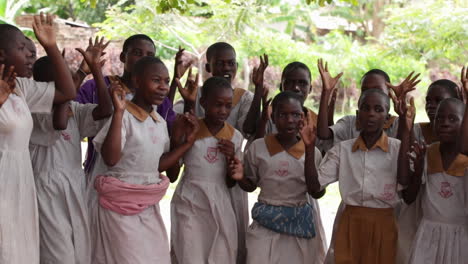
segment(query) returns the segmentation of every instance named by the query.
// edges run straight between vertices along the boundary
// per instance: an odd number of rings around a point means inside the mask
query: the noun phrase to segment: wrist
[[[120,109],[116,108],[114,110],[114,118],[118,118],[122,119],[123,117],[124,109]]]
[[[305,148],[306,154],[315,154],[315,139],[311,144],[307,145],[305,145]]]

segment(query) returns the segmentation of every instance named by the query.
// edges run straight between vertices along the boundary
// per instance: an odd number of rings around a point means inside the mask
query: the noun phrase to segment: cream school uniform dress
[[[50,112],[52,107],[55,91],[54,83],[41,83],[25,78],[17,78],[15,90],[0,108],[0,263],[11,264],[39,264],[39,229],[38,212],[36,198],[36,191],[28,146],[33,125],[31,113]]]
[[[427,169],[423,179],[424,183],[421,189],[421,195],[423,216],[413,243],[411,258],[409,263],[420,264],[464,264],[468,262],[468,177],[468,156],[459,154],[449,167],[447,171],[443,169],[439,143],[435,143],[427,148],[426,163]]]
[[[252,143],[245,156],[245,177],[249,179],[261,189],[258,201],[268,205],[293,207],[302,206],[309,202],[304,172],[305,147],[302,140],[297,143],[286,151],[277,140],[274,135],[269,135],[264,138],[258,139]],[[325,249],[321,240],[320,233],[316,229],[316,237],[309,239],[276,232],[266,228],[254,220],[247,232],[247,264],[260,264],[301,263],[322,264],[325,257]],[[313,211],[314,224],[321,223],[318,205],[315,201],[311,206],[316,207]],[[321,162],[321,155],[319,150],[315,148],[315,161],[317,165]]]
[[[230,189],[233,204],[238,224],[238,230],[239,254],[238,263],[243,264],[245,260],[245,235],[249,222],[248,195],[237,185]],[[243,133],[243,126],[252,102],[253,100],[253,93],[247,90],[240,88],[235,88],[233,91],[233,96],[231,113],[226,121],[237,130]],[[198,91],[194,112],[198,118],[204,118],[205,112],[200,103],[201,93],[201,88]],[[183,113],[183,100],[174,105],[174,111],[178,113]],[[250,135],[243,134],[246,139]]]
[[[95,222],[91,222],[91,233],[94,244],[92,263],[101,264],[148,264],[157,263],[165,264],[170,263],[169,244],[165,228],[158,203],[135,215],[122,215],[102,207],[98,204],[94,204],[90,210]],[[169,138],[166,123],[162,117],[154,111],[150,114],[128,100],[127,107],[124,113],[122,124],[121,158],[115,166],[108,168],[104,175],[115,177],[125,183],[145,185],[154,184],[161,181],[158,166],[161,155],[169,150]],[[102,145],[107,135],[111,123],[111,119],[93,140],[97,151],[101,152]]]
[[[397,193],[402,187],[397,184],[397,163],[400,144],[400,140],[389,138],[384,131],[382,136],[371,149],[367,149],[361,137],[341,142],[328,151],[318,170],[320,184],[323,188],[338,180],[340,193],[345,206],[337,226],[335,238],[332,242],[334,253],[332,259],[333,263],[342,263],[342,259],[359,258],[359,254],[364,254],[361,249],[368,249],[368,256],[364,258],[362,263],[395,263],[395,259],[397,243],[397,233],[393,209],[401,202]],[[373,245],[371,241],[380,241]],[[366,231],[361,234],[357,230]],[[377,254],[381,254],[379,258],[375,258]],[[364,237],[360,240],[356,237]]]
[[[333,132],[333,139],[329,140],[324,140],[321,146],[321,149],[327,151],[333,146],[337,144],[342,141],[358,138],[360,133],[361,127],[357,119],[357,115],[347,115],[338,120],[334,125],[329,127]],[[326,259],[325,264],[334,264],[334,248],[335,234],[338,226],[339,220],[341,215],[344,210],[345,206],[343,202],[341,202],[337,211],[333,225],[333,229],[330,246],[328,250]],[[396,137],[398,129],[398,117],[391,116],[389,120],[384,124],[384,130],[389,137]]]
[[[411,249],[414,239],[422,218],[422,212],[421,195],[419,194],[414,202],[408,205],[406,203],[402,202],[397,211],[398,217],[398,228],[399,232],[398,241],[398,248],[397,263],[408,263],[409,259],[410,259]],[[416,123],[413,128],[415,140],[421,143],[423,142],[428,145],[438,141],[438,139],[429,123]]]
[[[41,263],[90,263],[90,239],[85,191],[85,176],[81,162],[81,139],[97,135],[100,122],[93,119],[92,112],[95,108],[96,104],[86,104],[82,105],[75,102],[70,102],[68,125],[64,131],[54,131],[51,114],[33,114],[34,127],[29,146],[35,179],[39,209],[40,229],[40,255]]]
[[[236,217],[229,189],[226,183],[227,164],[225,156],[218,150],[218,139],[230,140],[234,143],[236,155],[240,159],[243,138],[242,134],[226,122],[223,128],[214,136],[210,133],[203,120],[199,120],[200,129],[197,134],[195,143],[184,156],[183,160],[185,167],[183,175],[176,189],[171,202],[171,243],[173,263],[185,264],[196,263],[218,263],[235,264],[237,260],[238,238],[238,233]]]

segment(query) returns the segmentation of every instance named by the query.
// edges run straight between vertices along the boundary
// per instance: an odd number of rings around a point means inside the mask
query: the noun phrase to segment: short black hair
[[[390,99],[388,95],[381,90],[379,89],[373,88],[363,91],[361,94],[358,101],[358,108],[360,109],[362,103],[366,97],[372,94],[376,94],[381,96],[382,97],[383,97],[387,107],[386,106],[387,113],[389,112],[390,108]]]
[[[228,89],[232,90],[232,87],[229,81],[226,78],[214,76],[206,80],[203,85],[201,91],[201,97],[206,98],[210,95],[213,94],[214,91],[218,89]]]
[[[390,78],[388,74],[384,71],[380,69],[371,69],[363,75],[360,82],[362,83],[362,81],[366,76],[371,75],[379,75],[383,77],[384,77],[385,81],[390,83]]]
[[[148,36],[144,34],[137,34],[131,36],[124,41],[122,52],[126,53],[128,49],[135,41],[140,40],[145,40],[151,42],[155,47],[154,41]]]
[[[33,78],[35,81],[42,82],[50,82],[54,81],[54,77],[52,69],[52,64],[50,59],[48,56],[44,56],[36,60],[36,61],[33,66]]]
[[[444,106],[449,104],[453,104],[461,111],[462,117],[463,117],[466,106],[466,104],[461,100],[457,98],[446,98],[440,102],[437,108],[436,115],[437,117],[437,114],[440,108]]]
[[[276,110],[279,104],[283,103],[284,101],[291,100],[296,100],[301,106],[302,108],[303,104],[303,98],[298,94],[292,91],[283,91],[281,92],[275,96],[272,102],[272,112],[274,113]]]
[[[459,89],[458,85],[454,82],[450,80],[446,79],[439,79],[441,80],[437,80],[430,84],[428,89],[427,91],[428,93],[430,89],[437,87],[441,87],[451,95],[451,97],[455,98],[460,99]]]
[[[301,62],[296,61],[290,63],[283,69],[281,77],[281,81],[284,79],[285,75],[286,75],[298,69],[302,69],[306,71],[308,74],[309,80],[311,80],[311,72],[308,66],[305,64]],[[281,87],[280,87],[281,89],[283,88]]]
[[[137,76],[141,76],[144,72],[145,68],[146,68],[150,65],[158,64],[162,64],[164,66],[166,65],[157,57],[146,56],[144,57],[143,57],[136,62],[133,69],[133,74],[135,74]]]
[[[8,24],[0,24],[0,37],[1,35],[0,42],[0,49],[10,48],[11,46],[12,41],[17,33],[22,33],[18,28],[12,25]]]
[[[225,42],[217,42],[208,47],[206,54],[207,59],[208,63],[212,59],[216,52],[220,51],[221,50],[231,50],[236,54],[234,47],[229,44]]]

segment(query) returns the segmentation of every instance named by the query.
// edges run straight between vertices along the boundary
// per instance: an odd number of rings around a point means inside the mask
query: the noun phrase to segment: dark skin
[[[360,134],[368,149],[372,148],[381,136],[383,132],[383,127],[388,118],[388,112],[389,108],[388,104],[382,95],[376,94],[370,94],[361,99],[361,103],[359,107],[359,111],[357,113],[357,117],[362,124],[363,128]],[[309,169],[311,184],[311,190],[314,194],[320,192],[321,188],[318,178],[318,174],[314,161],[310,163],[310,171]],[[397,179],[407,179],[408,169],[406,166],[398,166]],[[310,125],[305,127],[303,134],[304,143],[306,138],[314,139],[313,133],[314,133],[313,129]],[[405,151],[404,148],[400,148],[399,155],[399,162],[405,158],[408,151]],[[311,162],[315,158],[315,152],[310,150],[309,152]]]
[[[468,108],[465,109],[462,125],[461,134],[462,135],[461,140],[461,153],[465,155],[468,155],[468,140],[466,135],[468,135]],[[464,68],[463,66],[461,73],[461,80],[465,102],[465,106],[467,104],[468,94],[468,69]]]
[[[205,118],[203,119],[205,124],[212,135],[216,135],[224,126],[226,121],[229,116],[232,106],[232,89],[228,87],[215,90],[213,93],[205,97],[201,96],[200,102],[205,111]],[[235,147],[232,141],[223,139],[218,140],[218,148],[221,153],[225,155],[227,164],[230,164],[231,160],[233,160],[235,156]],[[172,181],[176,181],[180,170],[180,165],[176,164],[170,174],[170,176],[168,171],[168,176]],[[228,169],[226,176],[226,183],[229,188],[233,187],[235,185],[235,181],[231,177],[232,171]],[[172,144],[176,145],[180,144],[177,139],[183,137],[172,137]]]
[[[102,62],[101,60],[102,54],[107,45],[108,44],[104,44],[103,39],[98,43],[97,38],[95,44],[90,41],[90,45],[85,52],[83,49],[77,49],[83,56],[87,66],[93,74],[94,79],[97,85],[97,96],[99,99],[98,105],[93,109],[92,114],[94,120],[100,120],[108,117],[112,115],[112,100],[106,85],[102,71]],[[67,103],[56,106],[53,115],[53,121],[54,129],[59,130],[63,130],[67,128],[69,116],[68,114],[69,108],[69,103]]]
[[[295,145],[301,139],[299,136],[299,131],[303,123],[304,115],[301,102],[293,99],[289,99],[279,103],[274,112],[273,113],[273,121],[279,132],[275,135],[279,143],[282,145],[283,149],[287,150]],[[238,173],[233,175],[242,189],[248,192],[254,191],[257,187],[257,185],[247,178],[243,177],[242,173]],[[314,198],[320,198],[325,192],[312,193],[310,176],[308,172],[310,168],[307,163],[307,159],[306,157],[305,172],[305,177],[308,193],[314,196]],[[237,160],[232,163],[234,169],[237,164]],[[312,148],[315,152],[315,143],[313,143]]]
[[[134,93],[135,91],[135,86],[132,80],[133,80],[132,75],[132,71],[133,67],[137,61],[143,57],[149,56],[154,58],[155,54],[155,48],[154,44],[147,40],[141,39],[136,39],[130,44],[125,52],[123,50],[120,56],[120,60],[124,65],[124,72],[122,76],[120,76],[121,81]]]
[[[375,74],[368,74],[362,79],[361,84],[361,90],[362,92],[370,89],[377,89],[381,90],[385,93],[388,94],[389,92],[388,87],[387,87],[385,78],[381,75]]]
[[[134,103],[149,113],[153,112],[153,105],[160,105],[163,101],[169,90],[169,74],[166,67],[162,64],[161,63],[148,65],[143,72],[133,77],[135,83],[138,88],[132,101]],[[115,166],[121,158],[121,133],[123,116],[126,106],[125,93],[122,88],[116,88],[112,90],[114,109],[114,113],[108,133],[103,143],[102,150],[102,156],[105,163],[109,166]],[[194,136],[199,128],[194,126],[191,130],[193,132],[187,138],[192,140],[184,143],[171,150],[171,151],[162,155],[159,161],[159,172],[166,171],[176,164],[183,155],[192,145],[194,140]]]
[[[31,54],[32,55],[28,57],[28,64],[29,64],[33,65],[34,63],[37,59],[37,50],[35,45],[31,39],[26,38],[27,42],[27,48],[30,52]],[[29,79],[32,75],[32,71],[31,70],[31,76],[30,74]]]
[[[21,31],[19,31],[14,33],[12,38],[9,44],[4,47],[6,48],[0,49],[0,64],[5,64],[5,69],[9,69],[13,65],[16,73],[18,77],[24,77],[29,78],[32,74],[33,61],[31,60],[32,54],[28,46],[28,41]],[[6,74],[6,72],[3,73]]]
[[[430,122],[433,126],[438,104],[445,99],[453,97],[444,87],[440,86],[430,86],[426,96],[426,102],[425,109]]]

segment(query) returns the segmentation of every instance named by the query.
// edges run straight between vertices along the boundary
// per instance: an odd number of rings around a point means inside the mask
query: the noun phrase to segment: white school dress
[[[239,237],[238,238],[239,245],[238,260],[238,264],[243,264],[245,261],[245,233],[248,227],[249,222],[249,218],[248,195],[237,185],[230,189],[231,196],[237,220]],[[244,133],[243,132],[243,126],[252,102],[253,100],[253,93],[247,90],[240,88],[235,88],[233,91],[233,96],[231,112],[226,122],[242,133],[246,139],[250,136]],[[195,115],[199,118],[204,118],[205,112],[200,103],[201,93],[201,87],[198,91],[195,107]],[[183,100],[174,105],[174,111],[178,113],[183,113]]]
[[[165,227],[158,204],[149,207],[137,215],[122,215],[101,207],[96,199],[94,204],[89,208],[91,217],[90,222],[93,245],[92,264],[166,264],[170,263],[169,244]],[[160,157],[169,150],[169,139],[166,122],[161,116],[154,111],[150,114],[128,100],[127,107],[124,113],[122,123],[121,158],[116,165],[107,169],[104,174],[113,177],[127,183],[145,185],[154,184],[161,181],[158,169]],[[102,145],[107,135],[111,123],[110,119],[93,140],[97,150],[100,154]]]
[[[97,134],[100,122],[93,120],[92,112],[96,106],[95,104],[79,104],[75,102],[70,102],[68,125],[66,129],[61,131],[55,131],[53,127],[52,114],[33,114],[34,127],[29,146],[36,185],[40,224],[40,255],[41,263],[77,263],[89,264],[91,260],[90,255],[90,239],[85,191],[85,176],[81,162],[81,140],[85,137],[91,137]]]
[[[414,264],[465,264],[468,260],[468,177],[468,156],[459,154],[452,163],[447,171],[444,170],[439,149],[440,143],[435,143],[428,147],[426,157],[426,163],[427,169],[423,179],[424,183],[421,189],[421,199],[423,216],[414,240],[412,248],[411,258],[409,263]]]
[[[52,107],[55,91],[54,83],[40,83],[24,78],[17,78],[15,91],[0,108],[0,263],[11,264],[39,264],[39,228],[35,186],[28,146],[33,125],[31,113],[50,112]]]
[[[246,154],[244,168],[245,177],[253,181],[261,189],[258,201],[269,205],[294,207],[305,205],[308,201],[307,188],[305,180],[304,170],[305,148],[304,143],[300,141],[286,151],[282,147],[274,135],[269,135],[264,138],[258,139],[252,143]],[[316,229],[316,237],[308,239],[275,232],[262,226],[254,220],[247,232],[247,264],[280,264],[284,263],[305,264],[323,264],[326,250],[321,239],[317,223],[321,223],[318,203],[313,203],[314,224]],[[316,147],[315,152],[315,161],[317,167],[320,163],[321,157],[320,152]]]
[[[227,165],[225,156],[218,149],[218,143],[220,139],[230,140],[234,143],[236,156],[240,159],[243,138],[241,133],[235,129],[226,122],[221,130],[214,136],[210,133],[203,120],[199,120],[200,129],[197,134],[195,143],[188,152],[184,155],[183,162],[185,166],[184,172],[171,201],[171,238],[172,264],[211,263],[218,263],[233,264],[237,263],[238,239],[237,222],[231,196],[226,181]]]

